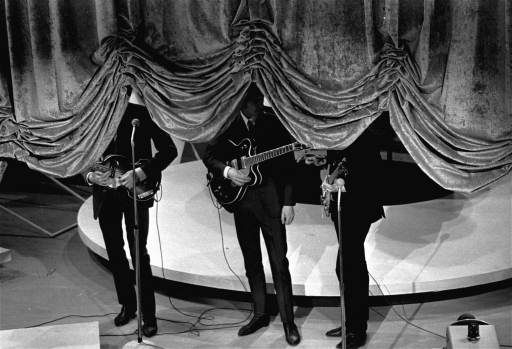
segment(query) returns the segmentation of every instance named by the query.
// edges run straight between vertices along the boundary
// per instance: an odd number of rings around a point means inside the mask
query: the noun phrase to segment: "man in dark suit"
[[[134,232],[134,213],[133,201],[127,196],[127,191],[134,187],[131,169],[115,181],[109,172],[91,171],[86,176],[87,182],[93,185],[93,199],[94,217],[99,218],[99,222],[103,236],[115,284],[118,300],[122,307],[120,313],[115,317],[114,322],[116,326],[123,326],[136,316],[137,305],[134,284],[130,274],[129,264],[124,249],[124,243],[122,225],[122,219],[124,214],[127,237],[131,256],[134,266],[136,258]],[[145,158],[135,170],[136,181],[142,181],[147,178],[160,180],[161,176],[161,171],[167,167],[177,155],[177,150],[170,136],[156,125],[151,119],[147,110],[136,93],[132,92],[128,106],[118,127],[116,135],[104,153],[104,157],[111,154],[121,155],[131,160],[131,144],[132,120],[136,118],[140,120],[140,125],[136,131],[134,140],[136,162]],[[142,289],[141,296],[143,324],[142,331],[145,336],[150,337],[157,333],[157,325],[155,313],[155,301],[149,253],[146,248],[149,222],[149,209],[153,204],[153,199],[146,201],[139,201],[137,205],[139,230],[140,262],[141,285]],[[157,152],[152,156],[152,140]]]
[[[366,130],[357,140],[344,150],[328,150],[326,159],[321,159],[331,165],[331,171],[343,160],[343,166],[347,170],[345,175],[337,175],[332,184],[324,182],[322,188],[332,193],[332,199],[329,205],[329,213],[334,224],[338,240],[340,235],[338,224],[337,191],[341,188],[340,208],[341,216],[341,235],[343,267],[344,296],[346,311],[347,344],[344,348],[357,348],[365,344],[368,317],[369,313],[368,306],[369,280],[364,248],[364,242],[371,224],[384,216],[378,184],[380,183],[375,180],[375,173],[379,173],[381,164],[380,154],[375,141],[372,137],[371,130]],[[341,326],[326,332],[327,336],[336,337],[341,336]],[[340,280],[339,253],[336,263],[336,275]],[[319,164],[319,159],[311,159],[307,162]],[[341,342],[336,346],[341,349]]]
[[[234,205],[233,210],[237,236],[244,259],[245,268],[253,299],[254,315],[248,324],[240,328],[238,336],[248,335],[269,324],[269,316],[266,311],[266,285],[260,246],[260,228],[265,241],[269,257],[279,310],[287,342],[292,345],[297,345],[300,341],[300,336],[294,321],[292,298],[292,285],[286,256],[287,248],[285,224],[290,224],[294,217],[293,181],[295,162],[293,155],[289,154],[264,162],[259,166],[264,180],[259,185],[249,186],[241,201]],[[258,153],[278,147],[293,141],[280,122],[270,113],[263,113],[263,96],[256,86],[252,85],[247,92],[239,115],[224,133],[217,137],[215,141],[208,145],[203,160],[208,169],[216,176],[222,176],[230,180],[234,185],[241,186],[249,182],[249,177],[234,168],[226,165],[226,161],[230,160],[230,141],[238,143],[245,138],[251,138],[255,142]]]

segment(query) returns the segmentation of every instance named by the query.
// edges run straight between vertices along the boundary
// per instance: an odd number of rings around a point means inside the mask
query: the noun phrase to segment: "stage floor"
[[[512,174],[478,194],[467,195],[456,193],[437,199],[409,204],[385,206],[386,218],[373,224],[365,244],[370,280],[371,295],[392,295],[442,291],[479,285],[512,278]],[[147,246],[150,254],[154,276],[189,284],[244,292],[244,287],[228,268],[222,252],[223,247],[218,212],[212,203],[206,184],[204,165],[199,161],[169,166],[163,173],[161,201],[150,210],[150,230]],[[294,224],[287,227],[288,251],[294,294],[306,296],[339,296],[338,285],[334,270],[337,247],[336,237],[330,219],[322,218],[321,206],[297,204]],[[92,214],[92,197],[80,207],[77,219],[81,238],[88,248],[103,258],[107,257],[100,229]],[[247,288],[242,257],[236,237],[232,215],[221,209],[220,220],[222,227],[225,253],[232,268],[242,279]],[[268,287],[273,288],[267,256],[263,253]]]

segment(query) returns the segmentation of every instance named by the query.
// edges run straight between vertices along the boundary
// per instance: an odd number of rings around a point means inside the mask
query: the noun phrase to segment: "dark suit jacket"
[[[336,162],[344,157],[347,159],[347,164],[348,174],[345,180],[346,193],[342,193],[341,201],[343,217],[365,219],[374,222],[384,216],[380,187],[386,184],[379,180],[379,175],[382,171],[380,154],[379,150],[376,146],[371,133],[365,131],[355,142],[345,149],[340,151],[334,150],[329,150],[327,154],[327,158],[329,162]],[[335,194],[331,203],[331,217],[336,217],[337,207],[337,200]]]
[[[134,141],[135,145],[135,157],[136,161],[143,159],[149,160],[140,165],[147,177],[160,179],[161,171],[167,167],[177,155],[177,150],[170,136],[164,131],[159,128],[151,119],[147,110],[144,106],[129,103],[121,121],[118,127],[116,135],[105,151],[104,156],[112,154],[122,155],[131,160],[131,139],[132,127],[131,123],[134,118],[140,119],[140,126],[137,128]],[[93,196],[94,218],[97,218],[102,206],[105,196],[111,189],[95,185],[93,187]],[[139,204],[145,207],[151,207],[154,201],[150,200]],[[153,156],[152,151],[151,140],[152,140],[157,151]]]
[[[266,185],[270,181],[275,185],[280,205],[291,206],[295,205],[293,193],[295,174],[295,163],[293,152],[267,161],[260,164],[260,169],[263,179],[262,185]],[[243,139],[249,137],[249,132],[240,114],[223,134],[219,135],[216,139],[207,146],[203,159],[206,167],[216,175],[222,177],[226,162],[233,159],[228,158],[229,150],[228,140],[238,143]],[[293,142],[293,139],[280,122],[270,111],[266,111],[256,120],[255,133],[256,149],[257,153],[276,148]]]

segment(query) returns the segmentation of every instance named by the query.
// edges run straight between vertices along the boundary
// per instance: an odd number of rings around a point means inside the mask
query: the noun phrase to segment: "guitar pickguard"
[[[237,143],[230,140],[229,141],[233,148],[231,156],[235,158],[227,163],[228,165],[238,170],[251,179],[251,181],[245,185],[247,186],[252,186],[261,184],[262,180],[262,175],[259,168],[259,164],[252,166],[246,166],[245,160],[247,157],[256,155],[256,147],[252,143],[250,139],[244,138],[241,142]]]

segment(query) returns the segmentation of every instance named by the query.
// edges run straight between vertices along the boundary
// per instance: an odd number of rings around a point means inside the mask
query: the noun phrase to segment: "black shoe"
[[[269,315],[265,314],[260,314],[262,315],[254,315],[250,322],[244,326],[242,326],[238,332],[238,336],[245,336],[251,334],[255,332],[259,329],[263,327],[265,327],[269,325]]]
[[[123,305],[121,310],[119,314],[114,318],[114,323],[117,327],[125,325],[132,319],[136,317],[136,311],[132,308],[128,307],[130,306]]]
[[[299,344],[301,340],[301,338],[298,330],[296,325],[292,322],[293,323],[285,323],[283,324],[285,335],[286,340],[290,345],[294,346]]]
[[[358,348],[362,346],[366,343],[366,340],[367,336],[365,332],[356,333],[350,332],[348,332],[346,336],[347,346],[346,344],[345,349],[353,349]],[[341,342],[337,344],[336,348],[342,348],[342,342]]]
[[[156,334],[158,329],[156,319],[152,319],[151,321],[144,321],[143,325],[142,326],[142,331],[143,335],[147,337],[151,337],[155,335]]]
[[[325,335],[329,337],[341,337],[341,327],[337,327],[337,328],[332,329],[326,332]]]

